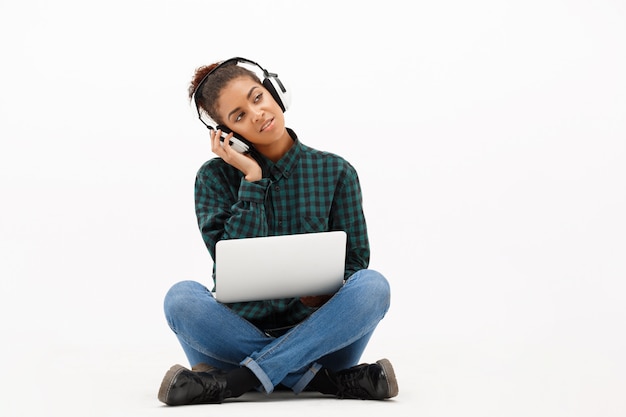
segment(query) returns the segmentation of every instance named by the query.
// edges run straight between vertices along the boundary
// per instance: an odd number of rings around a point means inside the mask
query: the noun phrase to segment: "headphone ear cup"
[[[270,93],[274,99],[284,112],[289,108],[291,100],[290,94],[289,90],[285,88],[281,81],[276,77],[270,75],[263,80],[263,85]]]
[[[231,140],[231,145],[232,147],[234,142],[235,144],[239,142],[239,144],[233,146],[237,149],[242,153],[247,153],[254,148],[252,143],[236,132],[229,129],[223,125],[217,125],[216,128],[222,131],[222,141],[226,138],[224,137],[230,133],[234,134],[232,138],[237,140]]]
[[[222,132],[223,133],[228,134],[232,132],[229,128],[224,125],[216,125],[215,129],[217,130],[221,130]],[[236,135],[236,133],[233,134]]]
[[[237,138],[245,143],[249,143],[244,137],[240,135],[236,132],[234,132],[227,127],[223,125],[217,125],[215,130],[221,130],[224,136],[228,135],[229,133],[233,133],[233,137]]]

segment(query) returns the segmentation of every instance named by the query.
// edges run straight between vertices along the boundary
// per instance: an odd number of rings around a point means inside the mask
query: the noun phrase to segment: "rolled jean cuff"
[[[298,394],[304,390],[317,373],[322,367],[322,366],[316,363],[313,363],[296,384],[292,388],[294,393]]]
[[[266,393],[270,393],[274,391],[274,386],[270,379],[267,375],[254,360],[248,357],[241,362],[240,365],[244,366],[251,370],[259,380],[261,382],[262,386]]]

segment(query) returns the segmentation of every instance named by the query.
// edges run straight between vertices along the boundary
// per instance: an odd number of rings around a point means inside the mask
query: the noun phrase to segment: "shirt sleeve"
[[[345,273],[345,280],[353,274],[358,271],[367,268],[369,264],[370,251],[367,227],[363,209],[362,193],[357,172],[350,164],[345,172],[343,179],[336,191],[331,209],[330,224],[330,230],[344,230],[347,234],[347,251]]]
[[[239,171],[232,169],[219,159],[213,159],[204,164],[198,172],[195,183],[195,210],[199,228],[206,246],[213,260],[215,260],[215,246],[218,241],[228,239],[267,236],[268,230],[264,201],[269,183],[269,179],[262,179],[256,182],[247,182]]]

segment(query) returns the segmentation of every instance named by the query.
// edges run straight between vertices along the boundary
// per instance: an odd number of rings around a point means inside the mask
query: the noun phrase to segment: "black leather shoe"
[[[392,365],[387,359],[382,359],[373,364],[363,364],[341,371],[336,374],[336,382],[338,390],[337,397],[349,399],[380,400],[395,397],[398,393],[398,385]]]
[[[165,375],[158,393],[158,399],[162,402],[168,405],[212,404],[220,403],[230,395],[226,388],[226,380],[222,372],[217,370],[208,372],[194,372],[180,365],[173,365]]]

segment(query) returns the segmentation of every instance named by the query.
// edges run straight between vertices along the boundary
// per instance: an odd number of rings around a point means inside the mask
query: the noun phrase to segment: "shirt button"
[[[275,191],[279,191],[280,190],[280,186],[277,185],[274,187]]]

